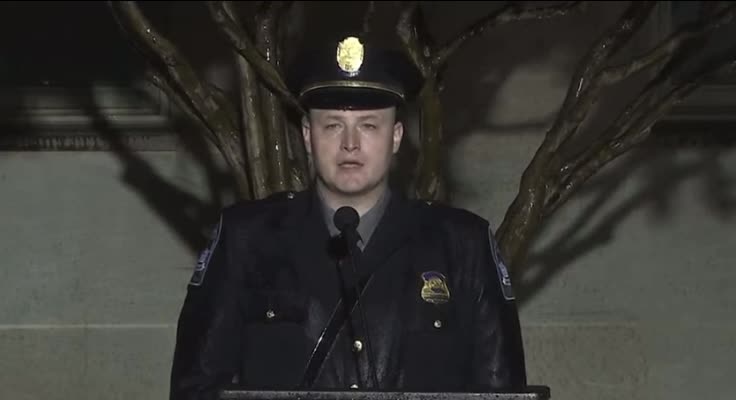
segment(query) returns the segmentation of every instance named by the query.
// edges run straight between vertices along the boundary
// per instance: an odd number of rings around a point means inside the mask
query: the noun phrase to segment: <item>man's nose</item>
[[[342,148],[347,151],[352,152],[360,149],[360,138],[359,133],[356,128],[350,127],[344,131],[342,143]]]

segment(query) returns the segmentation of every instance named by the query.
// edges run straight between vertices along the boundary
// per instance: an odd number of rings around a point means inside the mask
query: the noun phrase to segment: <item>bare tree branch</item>
[[[649,137],[653,125],[675,104],[681,101],[701,85],[705,80],[723,73],[729,73],[736,70],[736,47],[723,56],[713,59],[688,79],[682,82],[661,98],[655,98],[654,94],[658,88],[654,86],[649,90],[645,91],[634,103],[639,104],[648,104],[649,108],[639,108],[634,120],[624,132],[605,142],[603,146],[592,147],[600,151],[588,156],[587,161],[578,166],[560,186],[560,193],[549,201],[545,206],[544,216],[552,213],[572,195],[576,190],[605,165],[644,141]]]
[[[364,36],[367,36],[372,33],[371,30],[374,14],[375,16],[375,1],[369,1],[366,10],[364,14],[362,31]]]
[[[426,82],[422,91],[419,96],[421,107],[420,153],[417,162],[414,193],[416,197],[423,199],[443,199],[445,189],[441,174],[443,158],[443,125],[442,110],[437,83],[435,77],[430,77]]]
[[[669,84],[670,74],[667,70],[660,70],[657,76],[647,83],[636,98],[620,113],[613,123],[579,154],[571,157],[560,167],[556,176],[550,167],[550,179],[561,181],[566,180],[572,172],[583,164],[588,162],[594,155],[603,150],[608,141],[626,131],[637,121],[639,115],[650,107],[652,99]],[[688,52],[686,48],[678,48],[675,53],[668,56],[674,63],[678,59],[682,62],[685,58],[679,53]],[[564,185],[560,184],[555,186],[548,194],[548,199],[555,199]],[[558,162],[560,156],[558,151],[555,155]],[[551,163],[556,167],[562,163]]]
[[[277,27],[280,17],[288,7],[288,3],[280,1],[266,1],[262,2],[256,15],[256,21],[257,25],[256,30],[256,49],[264,56],[266,61],[270,64],[276,75],[281,76],[280,68],[281,58],[280,47],[278,42]]]
[[[446,43],[440,50],[435,52],[435,55],[432,60],[432,64],[436,68],[445,63],[452,54],[465,44],[468,40],[484,33],[487,29],[504,24],[508,23],[533,20],[545,20],[568,15],[572,13],[584,10],[587,6],[587,2],[577,1],[570,1],[559,5],[545,7],[531,8],[524,8],[520,4],[513,2],[496,11],[492,12],[474,23],[456,37]]]
[[[557,120],[548,132],[544,142],[540,149],[548,154],[558,149],[563,142],[574,133],[588,114],[597,97],[603,82],[599,72],[610,58],[629,41],[636,31],[643,25],[654,6],[654,2],[636,1],[628,8],[614,26],[599,39],[578,65]]]
[[[640,93],[619,115],[614,122],[587,147],[584,149],[581,155],[574,156],[561,167],[555,179],[563,182],[577,169],[582,165],[586,163],[596,154],[603,150],[603,149],[609,141],[618,136],[623,132],[628,131],[634,123],[638,120],[640,115],[651,106],[651,101],[656,95],[665,85],[668,75],[660,73],[658,77],[649,83]],[[559,191],[564,187],[564,183],[557,185],[548,195],[549,199],[555,198],[559,195]]]
[[[730,23],[736,15],[736,6],[731,6],[722,10],[713,19],[703,22],[692,24],[677,31],[651,51],[625,64],[609,67],[600,72],[603,85],[608,85],[619,82],[640,71],[662,62],[670,60],[675,53],[686,41],[701,37],[726,24]]]
[[[270,194],[267,172],[268,159],[264,152],[265,148],[264,135],[267,133],[263,124],[259,98],[259,87],[257,77],[253,69],[241,55],[236,54],[242,82],[241,99],[243,106],[243,115],[245,134],[246,150],[248,157],[250,178],[253,184],[253,190],[255,198],[260,199],[264,198]]]
[[[150,82],[165,93],[168,98],[174,101],[179,109],[194,123],[199,127],[204,134],[206,140],[204,141],[211,143],[219,150],[221,154],[224,152],[218,139],[209,129],[205,120],[190,103],[185,102],[186,97],[177,92],[173,87],[166,82],[166,79],[152,69],[148,69],[145,74],[146,80]],[[221,196],[217,186],[217,182],[213,179],[209,179],[209,183],[212,199],[216,199],[214,204],[220,204]],[[249,193],[249,186],[245,186],[242,190]],[[251,184],[246,181],[245,184]]]
[[[278,192],[286,190],[289,184],[289,178],[287,162],[287,147],[285,119],[281,105],[276,95],[265,87],[261,87],[261,107],[268,129],[265,135],[265,140],[269,163],[269,180],[271,184],[271,189]],[[272,67],[273,71],[278,74],[280,60],[277,23],[279,14],[284,6],[282,3],[269,1],[262,4],[256,16],[256,46],[261,53],[266,55],[266,60]]]
[[[229,115],[225,106],[219,103],[216,95],[199,79],[191,66],[185,62],[171,42],[157,32],[138,7],[135,2],[109,2],[110,8],[118,24],[155,57],[162,65],[162,69],[168,76],[167,80],[173,83],[187,98],[192,105],[202,117],[204,121],[219,143],[215,142],[221,150],[226,161],[234,173],[239,186],[240,193],[247,198],[249,194],[247,177],[243,171],[245,163],[240,148],[240,139],[236,128],[234,115]]]
[[[171,42],[154,30],[152,24],[148,21],[134,2],[110,2],[115,17],[123,28],[145,44],[150,51],[164,64],[165,71],[180,90],[184,92],[203,116],[205,116],[209,126],[224,127],[231,129],[215,129],[215,131],[221,132],[229,130],[232,135],[232,124],[235,119],[233,115],[224,115],[223,105],[219,103],[220,97],[198,78],[194,70],[180,55]]]
[[[290,11],[295,1],[279,1],[272,11],[272,23],[274,26],[274,39],[277,57],[277,70],[281,72],[286,46],[286,41],[288,40],[284,35],[285,29],[293,22],[286,19],[290,16]]]
[[[264,80],[266,85],[276,92],[281,99],[288,105],[303,113],[303,111],[297,100],[288,89],[281,75],[275,67],[261,54],[243,29],[238,25],[237,21],[230,17],[226,10],[222,1],[209,1],[207,2],[212,18],[233,47],[245,58],[258,74],[259,77]]]
[[[289,168],[291,172],[291,183],[294,190],[304,190],[309,184],[310,168],[301,133],[301,125],[297,126],[290,124],[287,127],[287,141],[289,153]]]
[[[632,3],[615,25],[602,36],[579,63],[558,117],[546,134],[543,142],[538,149],[529,165],[522,175],[519,191],[498,230],[502,253],[511,264],[521,257],[541,220],[543,208],[550,191],[555,185],[548,171],[560,168],[557,152],[561,144],[576,131],[587,115],[601,87],[601,79],[593,79],[605,64],[633,35],[644,22],[654,6],[653,2],[641,2]]]
[[[420,72],[425,78],[430,76],[433,72],[431,67],[430,56],[429,38],[423,37],[419,25],[422,21],[420,4],[416,1],[409,1],[404,4],[397,23],[396,31],[403,45],[405,50]]]
[[[294,5],[294,1],[281,1],[279,6],[276,9],[274,19],[275,17],[276,23],[276,24],[280,24],[283,20],[283,19],[290,10],[293,5]]]
[[[405,50],[425,79],[424,84],[418,99],[421,112],[420,149],[415,174],[415,180],[413,190],[416,197],[426,199],[441,199],[444,195],[444,184],[441,174],[443,155],[443,137],[442,110],[439,95],[440,86],[438,80],[438,70],[432,67],[430,50],[433,46],[434,42],[427,28],[425,19],[418,2],[406,2],[402,10],[396,27],[396,31],[402,42]]]
[[[145,72],[145,79],[150,82],[165,93],[168,98],[174,101],[179,109],[187,115],[192,121],[202,125],[206,134],[208,140],[210,141],[222,151],[220,147],[221,144],[216,135],[210,130],[205,117],[200,114],[196,108],[195,109],[191,103],[184,101],[185,97],[183,96],[172,87],[162,75],[150,69]]]
[[[689,55],[697,49],[684,44],[689,40],[698,39],[713,30],[732,21],[736,12],[736,5],[721,9],[717,14],[709,14],[713,19],[683,27],[665,40],[651,52],[623,66],[613,67],[619,70],[614,74],[625,74],[645,63],[657,64],[657,58],[661,62],[668,61],[669,65],[664,69],[660,69],[658,75],[647,84],[640,94],[619,116],[612,125],[578,156],[574,157],[559,169],[559,177],[563,180],[567,180],[571,173],[590,161],[595,155],[603,151],[606,145],[614,138],[629,130],[642,114],[648,112],[653,107],[652,103],[658,92],[669,86],[673,71],[687,62]],[[609,84],[617,82],[619,78],[624,79],[621,75],[605,78],[604,75],[611,72],[610,68],[602,71],[599,76]],[[563,183],[547,196],[552,201],[556,201],[560,191],[567,185]]]
[[[269,170],[269,179],[272,189],[276,191],[283,191],[287,189],[289,182],[289,176],[287,166],[287,156],[286,129],[283,113],[280,107],[277,97],[271,93],[266,93],[262,89],[262,107],[268,127],[268,132],[265,138],[268,151],[270,167]]]
[[[297,125],[286,122],[284,126],[286,148],[284,152],[287,160],[287,177],[290,177],[290,183],[292,190],[304,190],[308,185],[308,164],[307,157],[300,129],[301,125]],[[292,47],[298,46],[298,43],[284,33],[295,21],[287,21],[286,18],[295,2],[291,1],[284,1],[282,6],[277,12],[274,22],[279,35],[276,43],[279,47],[279,55],[287,54],[288,49],[287,44]]]
[[[233,51],[238,69],[241,84],[240,93],[241,117],[243,121],[243,132],[244,150],[247,155],[248,166],[247,170],[252,184],[253,198],[260,199],[264,198],[270,194],[267,175],[267,158],[264,152],[264,138],[265,130],[263,124],[263,114],[261,113],[258,77],[248,62],[239,52]],[[232,2],[222,4],[224,9],[232,20],[240,24]]]

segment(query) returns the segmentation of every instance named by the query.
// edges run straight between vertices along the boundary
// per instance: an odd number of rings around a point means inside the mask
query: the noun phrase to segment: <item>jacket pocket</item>
[[[304,295],[297,292],[278,290],[257,289],[247,292],[243,297],[242,309],[246,321],[251,323],[255,322],[272,323],[286,322],[299,323],[304,322],[307,317],[308,298]]]
[[[421,302],[414,305],[413,311],[405,321],[405,328],[403,334],[403,354],[406,389],[451,391],[460,389],[465,375],[465,369],[468,344],[463,338],[462,327],[458,326],[455,315],[452,311],[452,302],[444,304],[433,304]]]
[[[272,389],[295,386],[299,381],[300,375],[307,360],[312,343],[306,333],[308,299],[299,293],[287,291],[258,289],[248,293],[244,298],[245,323],[241,366],[243,371],[242,384],[257,389]]]
[[[404,389],[408,390],[429,391],[461,391],[466,371],[464,344],[459,338],[455,329],[442,327],[438,328],[434,327],[434,321],[426,321],[432,324],[429,328],[423,328],[415,330],[407,330],[404,340],[402,359],[403,358]]]

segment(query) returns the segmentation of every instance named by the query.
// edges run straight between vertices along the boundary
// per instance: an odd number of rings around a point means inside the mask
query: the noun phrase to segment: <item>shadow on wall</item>
[[[201,198],[192,192],[169,181],[144,158],[149,148],[134,149],[130,143],[160,134],[144,122],[134,123],[132,128],[117,121],[114,107],[121,107],[124,113],[147,112],[150,103],[161,106],[140,84],[145,68],[144,62],[117,26],[105,3],[94,5],[70,2],[61,6],[51,3],[27,5],[14,3],[2,5],[3,55],[7,55],[2,84],[4,88],[1,107],[3,127],[0,140],[3,150],[20,151],[54,150],[109,151],[120,161],[123,169],[121,181],[143,199],[193,252],[198,252],[206,245],[211,227],[225,203],[225,197],[234,191],[234,183],[229,173],[218,164],[209,144],[187,117],[180,113],[172,113],[166,127],[166,135],[173,135],[170,141],[176,147],[167,149],[180,151],[191,156],[207,175],[208,195]],[[166,17],[168,6],[154,3],[151,7],[158,18]],[[24,29],[28,31],[24,41],[10,40],[20,36]],[[49,32],[60,33],[49,46]],[[135,120],[135,115],[117,114]],[[58,118],[50,124],[43,118]],[[28,21],[35,21],[30,29]],[[141,121],[151,116],[142,115]],[[39,47],[48,49],[39,53]],[[77,126],[75,120],[84,121]]]
[[[688,181],[696,180],[701,183],[699,196],[715,219],[730,219],[736,217],[736,176],[730,175],[723,165],[724,159],[736,153],[736,147],[713,144],[705,148],[675,149],[657,145],[656,140],[649,146],[645,146],[627,155],[595,177],[577,193],[567,206],[587,199],[587,205],[581,206],[576,218],[569,222],[561,232],[555,234],[552,240],[542,248],[531,253],[525,267],[516,278],[520,301],[522,305],[531,300],[559,273],[582,257],[616,240],[617,231],[627,218],[639,210],[647,209],[654,223],[664,223],[682,210],[675,207],[681,187]],[[611,202],[629,189],[636,175],[636,189],[629,195],[616,201],[617,205],[611,209]],[[544,235],[544,230],[561,223],[550,217],[539,235]]]
[[[216,220],[220,210],[224,205],[223,194],[232,192],[234,185],[229,173],[218,166],[207,142],[203,136],[192,130],[189,123],[180,119],[172,120],[173,130],[182,146],[182,150],[192,155],[206,173],[210,199],[203,199],[169,182],[158,172],[137,152],[129,148],[123,139],[123,134],[110,123],[107,117],[100,112],[99,108],[89,106],[95,103],[95,94],[91,93],[83,104],[88,106],[86,115],[91,116],[94,129],[109,145],[111,150],[122,164],[124,171],[121,177],[122,182],[138,194],[164,222],[172,228],[192,252],[199,252],[207,243],[212,225]]]
[[[446,87],[443,93],[446,144],[450,153],[470,134],[536,137],[540,144],[544,134],[551,127],[561,108],[573,76],[580,62],[597,39],[606,33],[624,12],[629,2],[609,2],[589,6],[585,12],[543,21],[520,22],[497,27],[472,40],[451,58],[445,77]],[[596,104],[592,107],[588,118],[582,125],[575,142],[587,142],[586,136],[595,135],[608,125],[641,88],[646,76],[634,76],[610,89],[604,89]],[[450,37],[461,27],[466,26],[476,18],[504,5],[495,3],[463,2],[468,3],[456,8],[439,5],[433,9],[432,19],[445,29],[442,35]],[[647,21],[613,60],[618,60],[642,53],[651,48],[651,37],[658,30],[656,9]],[[451,191],[464,190],[449,176]],[[438,21],[453,21],[443,25]],[[528,154],[529,162],[534,154]],[[521,169],[515,177],[521,177]]]
[[[683,163],[673,161],[666,150],[653,156],[648,152],[634,153],[628,161],[607,169],[597,178],[584,187],[578,196],[592,196],[593,200],[575,223],[550,246],[532,255],[528,263],[535,266],[516,279],[521,302],[532,299],[553,276],[582,255],[611,240],[619,223],[633,211],[642,207],[654,207],[660,218],[667,218],[672,211],[669,199],[682,181],[699,174],[707,175],[706,201],[717,215],[728,217],[734,214],[734,195],[732,189],[733,177],[727,176],[717,163],[722,150],[713,150],[700,158]],[[581,35],[574,28],[558,35],[556,23],[545,25],[522,39],[510,41],[511,33],[507,30],[497,32],[488,40],[469,45],[464,52],[458,54],[448,74],[446,94],[446,125],[449,148],[463,136],[479,129],[517,133],[540,132],[549,122],[556,110],[554,106],[528,111],[524,106],[506,98],[500,101],[497,94],[513,97],[513,93],[503,91],[504,84],[521,68],[534,68],[540,60],[550,60],[559,71],[571,71],[581,50],[573,39]],[[172,127],[185,151],[193,156],[207,172],[210,199],[205,200],[171,183],[124,140],[124,136],[99,108],[95,93],[90,89],[86,94],[70,98],[91,118],[94,131],[101,136],[124,167],[122,181],[137,193],[160,217],[162,221],[172,227],[194,253],[205,246],[210,224],[215,220],[227,194],[233,192],[234,184],[230,175],[219,166],[206,140],[188,120],[180,117],[172,121]],[[200,70],[221,72],[204,74],[232,95],[229,86],[232,77],[221,64],[229,62],[231,55],[221,47],[208,23],[200,22],[197,29],[191,29],[194,20],[203,18],[203,6],[187,6],[178,10],[157,3],[145,9],[159,15],[151,20],[182,24],[161,30],[185,44],[181,50],[187,57],[192,56]],[[589,234],[579,237],[575,234],[600,212],[607,200],[638,169],[645,170],[650,183],[616,209],[605,215]],[[430,19],[448,18],[446,26],[465,26],[474,8],[465,8],[461,18],[459,7],[449,9],[443,4],[431,10]],[[570,76],[552,75],[547,83],[554,94],[564,93]],[[127,57],[140,57],[133,53],[120,32],[115,30],[119,43],[119,51]],[[402,166],[411,165],[416,155],[408,145],[402,156]],[[593,30],[597,20],[582,18],[583,29]],[[101,20],[117,29],[111,17],[106,13]],[[502,115],[505,107],[515,111],[515,115]],[[103,4],[96,12],[107,12]],[[49,16],[60,11],[49,8]],[[605,13],[606,8],[600,8],[596,13]],[[495,108],[496,114],[487,114]]]

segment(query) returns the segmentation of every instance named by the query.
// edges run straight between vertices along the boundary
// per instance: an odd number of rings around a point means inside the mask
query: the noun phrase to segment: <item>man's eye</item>
[[[326,130],[334,130],[339,128],[339,124],[335,123],[331,123],[333,124],[327,124],[325,127]]]
[[[373,124],[363,124],[363,127],[368,130],[373,130],[377,129],[377,126]]]

